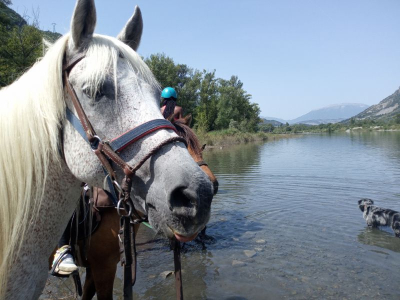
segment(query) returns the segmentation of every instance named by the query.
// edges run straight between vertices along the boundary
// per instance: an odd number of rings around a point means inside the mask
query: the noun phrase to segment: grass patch
[[[227,130],[212,131],[208,132],[196,131],[198,137],[202,144],[206,144],[209,146],[225,146],[252,142],[261,141],[274,140],[282,138],[287,138],[294,135],[292,134],[275,134],[260,132],[253,133],[245,132],[237,131],[239,130],[225,129]]]

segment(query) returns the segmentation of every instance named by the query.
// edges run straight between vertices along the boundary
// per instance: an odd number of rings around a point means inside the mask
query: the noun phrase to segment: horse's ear
[[[206,147],[206,144],[205,144],[201,147],[201,151],[204,151]]]
[[[143,30],[143,23],[142,16],[140,8],[136,5],[134,13],[117,37],[120,40],[131,47],[135,52],[138,48],[140,43]]]
[[[79,49],[85,46],[91,38],[92,38],[96,23],[96,10],[94,0],[78,0],[76,4],[75,8],[71,22],[71,34],[74,48]]]
[[[175,119],[174,116],[176,115],[172,114],[166,119],[169,121],[173,124],[175,123]]]
[[[185,116],[184,119],[184,124],[190,127],[192,120],[192,116],[193,115],[189,114]]]
[[[169,121],[174,124],[175,123],[175,119],[177,118],[175,118],[177,115],[177,113],[173,113],[166,119]]]

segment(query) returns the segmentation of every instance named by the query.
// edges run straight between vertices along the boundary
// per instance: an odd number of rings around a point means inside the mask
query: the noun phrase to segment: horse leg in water
[[[85,285],[84,283],[83,291],[82,300],[92,299],[94,296],[96,292],[96,290],[93,278],[92,271],[90,267],[87,267],[86,270]]]
[[[102,212],[102,220],[100,225],[96,232],[91,236],[88,257],[89,268],[87,268],[87,275],[84,286],[82,299],[84,300],[93,298],[94,294],[97,293],[97,297],[99,300],[108,299],[113,299],[113,286],[118,263],[120,259],[119,252],[119,244],[118,233],[120,228],[118,212],[114,209],[107,209]],[[135,235],[137,232],[140,225],[135,225]]]
[[[118,242],[119,218],[115,209],[108,209],[103,212],[102,215],[101,225],[99,227],[91,237],[90,242],[87,259],[90,267],[87,270],[87,277],[84,286],[82,299],[92,299],[96,291],[98,299],[112,299],[113,284],[119,258],[119,246]]]

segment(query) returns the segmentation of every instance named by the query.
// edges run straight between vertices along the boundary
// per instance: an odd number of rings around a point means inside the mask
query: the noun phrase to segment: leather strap
[[[174,253],[174,259],[175,279],[176,299],[179,300],[183,300],[183,287],[182,282],[181,261],[181,257],[180,252],[181,254],[181,249],[180,242],[174,238],[171,242],[171,247]]]
[[[150,121],[149,121],[138,126],[132,129],[118,137],[114,139],[109,143],[111,147],[114,151],[118,152],[122,150],[131,144],[137,141],[143,137],[157,130],[164,129],[170,129],[176,131],[175,126],[170,122],[164,119],[155,119]]]
[[[67,58],[68,57],[64,56],[63,66],[62,71],[65,72],[65,71],[69,73],[75,65],[79,62],[86,56],[86,52],[80,52],[82,53],[77,53],[77,54],[67,59]]]
[[[85,141],[89,143],[88,139],[87,138],[86,133],[83,128],[80,122],[80,121],[67,106],[66,109],[66,118],[82,137]]]
[[[196,162],[198,165],[199,166],[208,166],[208,164],[203,160]]]

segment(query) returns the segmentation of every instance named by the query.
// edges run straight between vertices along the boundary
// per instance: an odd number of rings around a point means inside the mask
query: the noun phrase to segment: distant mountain
[[[400,113],[400,88],[391,95],[387,97],[377,104],[371,106],[365,110],[354,116],[355,119],[364,119],[383,120],[390,119]]]
[[[285,123],[288,121],[283,119],[272,117],[261,117],[261,119],[266,120],[273,121],[277,121],[277,122],[285,124]]]
[[[281,126],[281,125],[286,123],[287,122],[281,119],[278,119],[283,121],[281,122],[276,120],[276,118],[267,118],[261,117],[262,124],[271,124],[276,127]]]
[[[332,123],[336,123],[355,116],[369,107],[368,105],[356,103],[345,103],[333,105],[312,111],[293,120],[287,121],[291,124],[301,123],[305,124],[314,125]]]

